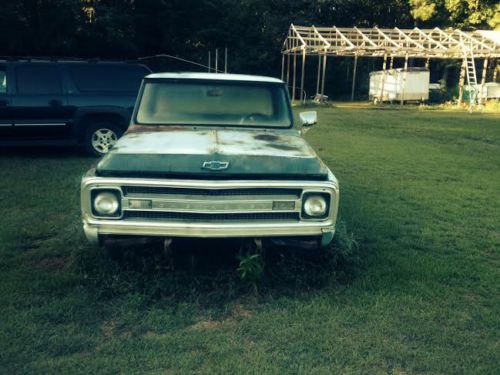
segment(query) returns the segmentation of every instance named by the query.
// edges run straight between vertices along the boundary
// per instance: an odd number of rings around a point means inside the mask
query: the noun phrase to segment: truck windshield
[[[290,113],[284,87],[278,84],[262,84],[239,82],[192,82],[167,81],[161,82],[146,82],[137,114],[137,120],[138,124],[165,125],[211,125],[285,128],[291,126]]]

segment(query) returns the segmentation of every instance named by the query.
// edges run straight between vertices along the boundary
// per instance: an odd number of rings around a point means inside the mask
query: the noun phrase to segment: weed
[[[247,254],[238,256],[239,261],[239,265],[237,271],[241,281],[245,284],[250,285],[254,291],[255,294],[257,294],[257,287],[258,283],[261,279],[264,269],[264,267],[261,255],[258,253],[251,253]]]

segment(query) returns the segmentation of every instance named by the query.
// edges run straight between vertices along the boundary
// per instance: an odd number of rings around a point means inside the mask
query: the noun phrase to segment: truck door
[[[14,116],[14,133],[16,138],[26,140],[61,140],[69,138],[71,134],[70,124],[71,120],[71,113],[67,105],[67,99],[64,91],[61,67],[55,63],[33,63],[31,64],[20,64],[15,67],[16,93],[12,98],[12,108]]]

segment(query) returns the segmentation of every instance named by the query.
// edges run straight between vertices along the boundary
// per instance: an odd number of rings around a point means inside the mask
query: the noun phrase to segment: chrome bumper
[[[122,236],[191,237],[211,238],[236,237],[255,237],[320,236],[323,243],[331,241],[335,228],[338,206],[338,187],[336,179],[332,175],[330,181],[222,181],[172,180],[125,178],[103,178],[91,176],[85,177],[82,181],[81,197],[83,225],[86,237],[92,244],[98,244],[102,236],[111,235]],[[325,220],[305,220],[301,219],[297,222],[277,221],[260,222],[256,221],[242,222],[199,222],[137,219],[108,219],[93,217],[90,198],[90,190],[97,188],[114,188],[119,189],[123,186],[157,187],[176,188],[219,189],[274,188],[278,189],[289,188],[301,189],[302,192],[321,191],[332,194],[332,199],[328,216]],[[296,205],[294,213],[301,211],[301,207]],[[127,201],[125,196],[122,203]],[[166,208],[159,206],[159,210]]]
[[[139,236],[174,237],[224,238],[225,237],[254,237],[258,238],[267,237],[300,236],[322,236],[333,237],[335,229],[334,225],[328,226],[305,226],[298,223],[295,225],[267,225],[250,224],[246,225],[212,224],[186,224],[164,223],[138,222],[101,222],[97,223],[92,221],[88,222],[84,222],[84,231],[86,236],[90,243],[97,245],[101,236],[106,235]]]

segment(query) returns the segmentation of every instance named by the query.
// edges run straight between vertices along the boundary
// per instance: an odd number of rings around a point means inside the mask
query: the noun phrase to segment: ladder
[[[467,82],[469,89],[469,111],[472,111],[474,105],[477,104],[479,91],[477,80],[477,76],[475,62],[472,47],[470,49],[464,48],[464,59],[466,71]]]

